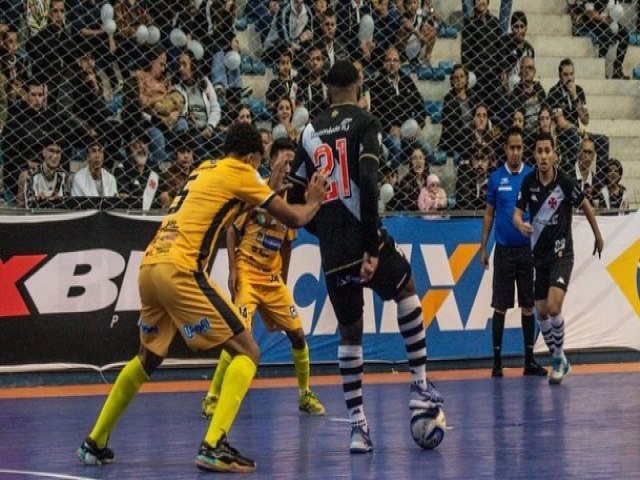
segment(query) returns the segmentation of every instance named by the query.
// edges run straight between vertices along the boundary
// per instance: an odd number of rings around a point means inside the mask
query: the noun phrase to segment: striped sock
[[[554,345],[554,350],[553,357],[563,357],[564,329],[564,320],[560,312],[558,315],[550,317],[550,321],[552,328],[552,333]]]
[[[352,425],[357,426],[361,426],[366,425],[366,418],[364,413],[362,391],[363,361],[363,350],[361,345],[339,345],[338,350],[338,359],[340,372],[342,379],[344,395],[348,412]]]
[[[553,329],[550,318],[544,319],[538,318],[538,323],[545,342],[551,354],[554,355],[555,349],[555,343],[553,337]]]
[[[421,304],[417,294],[401,300],[397,304],[398,325],[406,346],[407,355],[413,383],[422,388],[426,388],[426,369],[427,357],[425,332]]]

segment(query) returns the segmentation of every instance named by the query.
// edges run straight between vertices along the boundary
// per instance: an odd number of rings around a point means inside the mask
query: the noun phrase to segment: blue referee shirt
[[[493,206],[495,210],[495,239],[498,244],[508,247],[515,247],[524,245],[530,243],[530,239],[521,234],[517,228],[513,225],[513,215],[517,199],[523,180],[533,169],[528,165],[523,163],[518,173],[512,173],[508,168],[506,164],[494,171],[490,176],[487,189],[487,203]],[[526,211],[523,220],[528,221],[528,214]]]

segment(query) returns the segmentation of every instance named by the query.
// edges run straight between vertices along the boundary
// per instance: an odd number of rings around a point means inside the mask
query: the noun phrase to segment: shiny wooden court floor
[[[552,388],[545,379],[522,377],[520,369],[509,369],[504,379],[490,379],[488,370],[435,372],[430,376],[444,395],[448,427],[444,443],[435,451],[422,451],[414,444],[409,433],[408,378],[406,374],[367,374],[364,390],[365,410],[373,433],[374,454],[357,456],[348,454],[349,428],[338,377],[313,377],[313,384],[327,408],[327,416],[310,418],[299,414],[293,379],[258,379],[248,395],[230,435],[231,444],[258,462],[258,470],[249,478],[270,479],[479,479],[483,478],[578,479],[640,479],[640,367],[636,364],[577,366],[562,385]],[[151,383],[134,401],[109,440],[117,455],[115,464],[91,468],[80,464],[73,454],[91,426],[103,402],[107,386],[80,386],[10,389],[0,389],[0,479],[196,479],[214,476],[197,470],[193,461],[208,423],[200,416],[200,400],[207,381]]]

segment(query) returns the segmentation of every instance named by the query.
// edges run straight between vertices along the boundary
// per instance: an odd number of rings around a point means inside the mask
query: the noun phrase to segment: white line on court
[[[18,475],[43,477],[46,478],[50,478],[66,480],[97,480],[90,477],[82,477],[60,474],[45,472],[18,470],[0,469],[0,473],[5,473]]]

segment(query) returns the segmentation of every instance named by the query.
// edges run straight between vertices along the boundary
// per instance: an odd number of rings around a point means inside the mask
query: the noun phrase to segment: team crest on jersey
[[[331,111],[331,118],[335,118],[337,117],[339,113],[337,109],[335,109]]]
[[[296,308],[295,305],[291,305],[289,306],[290,314],[291,318],[296,318],[298,317],[298,313]]]

